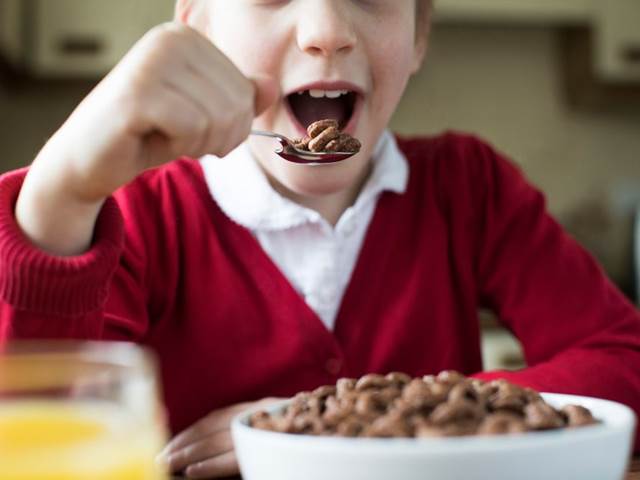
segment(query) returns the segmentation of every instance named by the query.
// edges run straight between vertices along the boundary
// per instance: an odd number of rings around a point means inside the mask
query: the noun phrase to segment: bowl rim
[[[591,408],[595,406],[609,409],[615,413],[614,418],[602,419],[602,423],[573,429],[564,429],[489,436],[473,436],[426,438],[356,438],[292,434],[254,429],[248,425],[249,416],[261,409],[271,413],[282,409],[291,402],[291,398],[266,407],[254,407],[238,414],[233,418],[231,426],[234,443],[242,436],[251,436],[266,442],[275,442],[288,448],[313,448],[317,450],[337,449],[348,451],[366,448],[368,452],[402,454],[411,454],[427,450],[432,453],[464,453],[495,451],[510,451],[577,443],[600,438],[606,438],[626,435],[630,446],[636,423],[635,413],[627,406],[618,402],[594,397],[541,392],[545,400],[555,405],[578,404]]]

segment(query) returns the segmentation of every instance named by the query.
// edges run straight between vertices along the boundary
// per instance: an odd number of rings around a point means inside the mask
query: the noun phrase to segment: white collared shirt
[[[374,169],[354,204],[344,212],[334,227],[315,211],[295,203],[275,191],[254,159],[247,144],[243,144],[224,158],[207,155],[200,160],[210,193],[225,214],[233,221],[251,231],[263,249],[329,330],[333,329],[340,304],[352,274],[379,196],[384,190],[401,194],[405,192],[409,174],[407,160],[400,151],[392,134],[385,130],[376,147],[373,155]]]

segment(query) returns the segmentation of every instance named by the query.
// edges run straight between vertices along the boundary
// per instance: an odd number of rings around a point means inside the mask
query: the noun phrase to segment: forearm
[[[57,158],[52,147],[45,147],[30,169],[19,194],[15,209],[15,215],[17,223],[24,234],[34,245],[48,253],[60,256],[69,256],[78,255],[88,250],[90,247],[97,218],[104,203],[104,199],[80,199],[69,187],[65,186],[64,178],[65,172],[56,172],[56,163],[59,170],[64,168],[64,159]]]

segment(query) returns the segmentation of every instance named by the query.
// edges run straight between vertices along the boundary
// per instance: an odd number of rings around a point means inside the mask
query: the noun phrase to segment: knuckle
[[[197,436],[203,436],[207,434],[208,430],[206,422],[202,421],[204,422],[198,424],[194,426],[193,431],[196,437]]]
[[[171,23],[162,23],[150,29],[147,33],[144,38],[148,41],[153,43],[158,41],[166,37],[169,32],[171,32]]]
[[[182,23],[176,22],[167,22],[163,24],[167,30],[171,31],[178,35],[182,37],[187,37],[192,35],[194,31],[191,27]]]
[[[156,53],[169,54],[174,52],[180,44],[181,40],[184,35],[174,24],[163,24],[157,27],[156,27],[149,32],[150,41]]]

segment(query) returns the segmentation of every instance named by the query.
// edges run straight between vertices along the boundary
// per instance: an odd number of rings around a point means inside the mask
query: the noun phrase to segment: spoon
[[[275,151],[276,154],[288,161],[295,163],[316,166],[338,162],[349,158],[355,154],[355,152],[313,152],[297,149],[290,139],[283,135],[271,132],[264,131],[252,130],[251,135],[261,136],[275,138],[279,140],[281,147]]]

